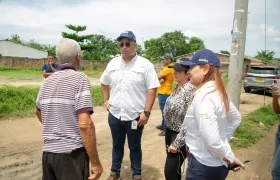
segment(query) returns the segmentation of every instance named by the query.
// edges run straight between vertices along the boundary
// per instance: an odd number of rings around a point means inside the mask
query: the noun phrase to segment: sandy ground
[[[35,117],[30,118],[12,119],[0,121],[0,180],[37,180],[41,179],[41,159],[43,143],[41,133],[41,125]],[[163,169],[166,155],[164,145],[164,137],[158,137],[159,131],[154,127],[160,123],[161,113],[156,102],[149,122],[145,127],[142,140],[143,158],[143,180],[159,180],[164,179]],[[255,179],[266,180],[271,179],[270,174],[272,157],[274,146],[274,137],[276,130],[276,125],[265,137],[261,139],[253,146],[247,149],[239,149],[234,152],[241,160],[251,159],[252,163],[248,164],[246,170],[236,173],[231,172],[227,179],[232,180],[251,180]],[[95,107],[95,113],[92,117],[96,125],[99,155],[104,169],[101,180],[105,180],[110,173],[111,155],[111,139],[110,130],[107,121],[107,113],[103,107]],[[243,103],[240,107],[240,112],[244,115],[258,108],[263,105],[264,99],[262,95],[254,93],[250,94],[242,93],[241,99]],[[131,179],[131,175],[129,157],[129,151],[126,147],[124,159],[122,166],[122,177],[127,180]],[[271,103],[271,97],[265,96],[266,104]],[[185,169],[187,166],[187,160],[186,162]]]

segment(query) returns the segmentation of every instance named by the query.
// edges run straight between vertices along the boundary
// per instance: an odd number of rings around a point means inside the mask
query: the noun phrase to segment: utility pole
[[[229,76],[228,87],[228,91],[232,101],[238,110],[239,108],[241,91],[242,79],[244,75],[244,55],[245,51],[246,33],[247,26],[248,6],[248,0],[235,0],[234,18],[233,23],[233,28],[231,32],[232,36],[231,54],[230,59],[229,71],[228,78]]]

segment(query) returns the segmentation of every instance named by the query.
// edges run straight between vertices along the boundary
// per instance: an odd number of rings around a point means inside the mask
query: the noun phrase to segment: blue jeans
[[[190,154],[186,157],[188,157],[188,164],[187,171],[186,180],[225,180],[229,172],[229,170],[226,166],[222,165],[223,166],[212,167],[201,164],[198,160],[197,162],[196,158],[191,154]]]
[[[135,130],[131,128],[131,122],[133,121],[122,121],[119,119],[115,117],[110,113],[109,112],[108,119],[108,120],[111,131],[113,147],[112,152],[112,162],[111,171],[116,173],[116,174],[120,175],[121,167],[122,162],[124,154],[124,147],[126,136],[127,135],[129,150],[130,148],[130,156],[131,168],[133,172],[133,176],[137,175],[141,175],[142,165],[142,158],[141,139],[144,126],[139,127]],[[135,119],[138,121],[139,119],[140,118]]]
[[[164,132],[166,128],[164,119],[163,112],[167,98],[170,96],[166,94],[158,94],[158,96],[159,104],[162,115],[162,127],[164,130]]]
[[[275,143],[274,162],[273,160],[272,174],[273,180],[280,180],[280,123],[278,126],[278,131],[276,132]]]

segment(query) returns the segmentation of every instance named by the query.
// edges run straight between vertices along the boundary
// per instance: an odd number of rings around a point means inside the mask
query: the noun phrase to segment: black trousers
[[[85,148],[80,148],[71,152],[70,154],[56,153],[47,152],[43,152],[42,161],[43,175],[42,180],[87,180],[89,176],[89,158],[87,153],[86,152]]]
[[[207,166],[202,164],[198,161],[196,159],[192,154],[189,154],[188,157],[188,166],[187,171],[186,180],[225,180],[229,172],[229,170],[225,165],[214,167]]]
[[[174,153],[168,153],[167,151],[167,155],[164,169],[165,179],[168,180],[181,180],[181,167],[183,163],[187,156],[187,149],[185,144],[184,146],[180,148],[181,154],[180,152]],[[170,146],[171,144],[175,139],[178,133],[167,128],[166,127],[165,142],[166,146]]]

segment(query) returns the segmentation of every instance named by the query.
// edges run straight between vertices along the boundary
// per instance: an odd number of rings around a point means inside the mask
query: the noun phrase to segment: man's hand
[[[148,117],[144,114],[146,113],[142,112],[140,114],[140,118],[138,122],[138,126],[142,126],[147,124],[148,120]]]
[[[110,109],[110,107],[109,100],[105,100],[104,105],[106,110],[109,111]]]
[[[47,63],[51,66],[52,66],[53,62],[51,62]]]
[[[165,80],[163,78],[158,81],[161,83],[165,81]]]
[[[91,171],[92,175],[87,179],[92,180],[98,180],[100,177],[103,171],[103,168],[101,164],[99,163],[91,163]]]
[[[279,96],[279,88],[274,86],[272,89],[272,94],[273,98],[278,98]]]

